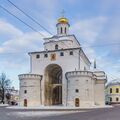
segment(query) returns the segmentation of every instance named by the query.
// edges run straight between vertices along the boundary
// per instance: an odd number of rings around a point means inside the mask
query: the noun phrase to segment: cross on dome
[[[65,12],[64,8],[61,13],[61,16],[64,17]]]

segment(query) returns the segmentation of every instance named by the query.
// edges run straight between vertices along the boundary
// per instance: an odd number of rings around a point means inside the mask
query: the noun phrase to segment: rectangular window
[[[27,92],[27,90],[24,90],[24,94],[28,93]]]
[[[64,52],[60,52],[60,56],[64,56]]]
[[[116,93],[119,93],[119,88],[116,88]]]
[[[110,96],[110,102],[112,102],[112,98]]]
[[[40,56],[38,53],[36,56],[37,59],[41,57]]]
[[[116,101],[119,101],[119,98],[117,96]]]
[[[110,93],[112,93],[112,88],[110,88]]]

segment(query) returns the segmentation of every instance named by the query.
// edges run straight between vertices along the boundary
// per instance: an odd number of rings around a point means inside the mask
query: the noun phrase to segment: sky
[[[119,79],[120,77],[120,19],[120,0],[18,0],[9,0],[21,9],[31,16],[36,20],[49,31],[54,35],[56,34],[56,27],[57,19],[61,17],[61,12],[64,8],[64,16],[69,19],[70,27],[70,34],[74,34],[77,38],[86,54],[90,60],[92,64],[91,65],[91,69],[93,69],[93,63],[96,58],[97,69],[105,71],[108,77],[108,81],[115,79]],[[19,84],[18,75],[22,73],[29,73],[30,68],[30,64],[28,52],[37,51],[43,50],[43,44],[44,42],[43,37],[38,32],[43,33],[45,37],[52,36],[24,15],[11,4],[6,0],[0,0],[0,5],[7,9],[10,12],[28,24],[35,28],[39,32],[34,31],[14,17],[9,14],[0,7],[0,73],[4,72],[8,78],[12,80],[12,86],[19,90]]]

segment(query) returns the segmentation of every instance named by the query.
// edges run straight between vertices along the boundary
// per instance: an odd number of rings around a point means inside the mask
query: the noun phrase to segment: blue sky
[[[75,34],[82,46],[84,50],[90,60],[91,60],[92,64],[95,58],[97,62],[97,68],[106,72],[108,76],[109,81],[113,79],[120,78],[120,21],[120,0],[22,0],[18,1],[14,0],[10,0],[15,4],[24,11],[30,15],[40,23],[51,32],[56,35],[56,27],[55,27],[57,20],[61,15],[61,12],[64,8],[65,12],[65,15],[69,20],[71,26],[70,29],[70,34]],[[38,51],[43,49],[43,37],[29,28],[12,16],[7,13],[2,9],[0,7],[0,66],[0,72],[5,72],[8,78],[12,79],[12,84],[17,88],[19,88],[18,74],[24,73],[28,73],[30,68],[29,63],[29,56],[26,54],[31,51]],[[42,33],[47,37],[50,36],[47,32],[34,23],[13,6],[6,0],[0,0],[0,4],[14,14],[29,24]]]

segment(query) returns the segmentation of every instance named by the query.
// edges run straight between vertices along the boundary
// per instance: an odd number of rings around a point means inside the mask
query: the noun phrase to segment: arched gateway
[[[59,65],[55,64],[51,64],[47,66],[45,70],[45,105],[58,105],[62,104],[62,69]]]

